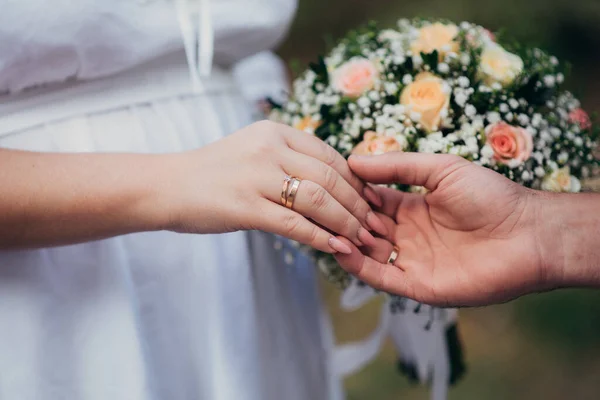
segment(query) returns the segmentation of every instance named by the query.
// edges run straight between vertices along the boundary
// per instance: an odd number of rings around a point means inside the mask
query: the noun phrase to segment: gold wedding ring
[[[289,209],[291,210],[293,207],[294,202],[296,197],[299,186],[301,182],[298,178],[293,178],[291,182],[291,187],[290,189],[287,197],[285,206]]]
[[[281,195],[281,203],[287,208],[292,210],[293,206],[301,180],[288,176],[285,177],[283,185]]]
[[[283,186],[280,199],[281,199],[281,204],[285,206],[287,201],[287,195],[290,182],[293,179],[289,176],[286,176],[284,180]]]
[[[398,257],[399,253],[399,250],[395,245],[388,259],[388,264],[394,264]]]

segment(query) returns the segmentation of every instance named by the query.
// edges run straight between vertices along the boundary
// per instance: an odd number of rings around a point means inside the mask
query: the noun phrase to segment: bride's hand
[[[325,252],[350,252],[349,248],[333,236],[328,230],[348,239],[357,246],[374,245],[374,239],[369,229],[385,235],[386,228],[362,196],[375,204],[380,202],[378,195],[351,172],[345,159],[332,148],[317,138],[281,124],[264,121],[249,126],[219,141],[195,151],[174,156],[169,193],[170,223],[169,229],[181,232],[212,233],[242,230],[260,230],[282,235]],[[302,180],[292,209],[288,209],[281,204],[280,197],[286,175]]]

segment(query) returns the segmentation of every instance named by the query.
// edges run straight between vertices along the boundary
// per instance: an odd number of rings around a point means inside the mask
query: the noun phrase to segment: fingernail
[[[340,253],[345,254],[347,255],[352,253],[352,251],[350,247],[338,239],[332,236],[329,240],[329,244],[332,249]]]
[[[358,236],[358,239],[368,246],[376,246],[377,243],[374,237],[365,229],[361,227],[362,228],[359,228],[357,236]]]
[[[366,218],[366,222],[369,227],[374,231],[379,234],[383,236],[385,236],[389,233],[386,226],[385,225],[382,221],[375,213],[371,211],[367,214]]]
[[[368,201],[378,207],[382,207],[382,201],[381,197],[377,194],[373,188],[371,188],[369,184],[366,184],[364,189],[363,192]]]

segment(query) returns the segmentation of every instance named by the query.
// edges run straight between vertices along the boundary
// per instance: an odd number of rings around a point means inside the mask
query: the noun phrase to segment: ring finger
[[[376,238],[376,244],[362,251],[367,256],[383,264],[390,264],[395,266],[401,269],[403,269],[399,261],[400,257],[401,249],[397,246],[391,243],[387,239]],[[389,259],[393,258],[393,260]]]
[[[326,190],[318,184],[309,180],[302,180],[298,187],[292,209],[334,232],[349,239],[358,246],[366,245],[371,246],[375,244],[375,239],[361,224],[358,219],[347,210]]]
[[[366,228],[374,231],[381,235],[386,235],[388,232],[386,227],[372,210],[370,206],[348,181],[334,168],[311,157],[292,151],[284,153],[284,160],[282,168],[291,175],[310,180],[318,184],[325,189],[343,206]]]

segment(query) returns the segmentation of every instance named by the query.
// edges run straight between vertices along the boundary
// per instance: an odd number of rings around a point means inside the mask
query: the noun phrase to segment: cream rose
[[[487,126],[485,131],[487,139],[487,143],[493,150],[495,160],[505,164],[513,160],[523,162],[530,158],[533,148],[533,140],[531,134],[526,130],[520,127],[511,126],[503,121]]]
[[[494,43],[490,43],[485,48],[481,56],[481,61],[479,69],[479,74],[481,78],[486,84],[490,85],[494,83],[499,83],[506,86],[513,82],[522,72],[524,67],[523,61],[520,57],[505,50],[499,45]]]
[[[332,84],[334,88],[343,94],[349,97],[356,98],[373,88],[379,76],[379,71],[372,61],[362,58],[355,58],[343,64],[332,72]]]
[[[412,112],[420,114],[420,119],[419,121],[426,131],[431,132],[438,129],[444,113],[448,111],[450,99],[450,91],[446,87],[443,80],[433,74],[427,73],[421,73],[416,77],[414,81],[403,89],[400,99],[400,103],[408,108]]]
[[[352,150],[352,154],[359,155],[378,155],[394,151],[399,151],[403,150],[401,145],[395,138],[390,136],[380,135],[373,131],[367,131],[364,135],[364,139]]]
[[[416,39],[411,45],[411,51],[417,55],[421,53],[429,54],[436,50],[437,50],[441,60],[447,52],[458,52],[459,48],[459,43],[455,40],[459,30],[457,26],[452,24],[443,24],[438,22],[433,24],[427,25],[421,28]]]
[[[570,192],[575,193],[581,191],[581,184],[579,180],[570,174],[570,167],[563,167],[565,168],[558,169],[553,172],[545,177],[543,181],[541,186],[542,190],[556,192]]]

